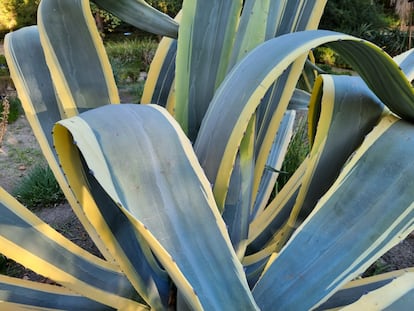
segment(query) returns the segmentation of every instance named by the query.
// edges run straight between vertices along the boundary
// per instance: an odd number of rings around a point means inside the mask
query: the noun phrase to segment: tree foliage
[[[173,17],[178,13],[181,8],[183,0],[149,0],[148,3],[159,10],[160,11]]]
[[[2,0],[0,3],[0,33],[4,33],[26,26],[36,24],[36,14],[38,5],[41,0]]]

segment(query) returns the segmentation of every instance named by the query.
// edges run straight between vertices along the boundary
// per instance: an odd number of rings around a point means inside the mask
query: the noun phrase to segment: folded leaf
[[[75,196],[82,206],[85,214],[104,242],[109,252],[115,257],[117,262],[142,298],[155,310],[161,310],[167,308],[170,284],[168,276],[155,258],[146,241],[138,234],[129,220],[112,199],[99,184],[95,177],[91,175],[85,161],[74,144],[73,138],[64,127],[57,125],[54,130],[53,135],[60,162],[65,172],[66,177]],[[114,124],[106,124],[108,130],[113,130]],[[99,152],[99,146],[91,145]],[[79,124],[79,131],[85,130]],[[118,157],[119,161],[124,158]]]
[[[146,242],[171,277],[190,305],[195,309],[256,309],[241,266],[234,252],[224,224],[217,210],[209,184],[194,154],[190,143],[173,118],[162,107],[151,105],[109,105],[60,122],[55,131],[69,130],[76,144],[72,146],[73,150],[79,149],[86,162],[90,172],[112,200],[119,210],[123,212],[139,234]],[[79,173],[79,168],[64,165],[65,172],[78,172],[73,175],[67,175],[70,183]],[[58,156],[68,153],[57,144]]]

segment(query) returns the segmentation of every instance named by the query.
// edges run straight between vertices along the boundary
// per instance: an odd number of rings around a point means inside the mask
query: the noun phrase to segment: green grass
[[[41,207],[50,207],[63,202],[65,198],[51,170],[48,166],[41,164],[37,164],[21,181],[12,192],[12,193],[22,204],[31,209],[35,209]]]
[[[147,72],[156,50],[158,42],[153,39],[127,39],[119,41],[111,41],[105,42],[105,46],[113,71],[117,84],[120,85],[137,83],[140,76],[140,72]]]

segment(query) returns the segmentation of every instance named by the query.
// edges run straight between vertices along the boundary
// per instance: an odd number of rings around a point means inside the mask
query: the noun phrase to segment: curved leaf
[[[303,74],[304,70],[304,65],[307,59],[304,54],[302,57],[297,58],[295,62],[286,69],[269,89],[258,107],[259,123],[258,133],[256,141],[256,153],[255,176],[253,187],[253,199],[255,200],[265,169],[266,162],[271,149],[274,138],[279,128],[281,121],[281,114],[279,109],[284,110],[285,103],[291,100],[298,82],[298,77],[299,73]],[[273,1],[272,17],[268,20],[268,39],[288,33],[316,29],[318,25],[327,1],[325,0],[300,0],[292,1],[282,1],[281,8],[277,8],[277,1]],[[281,9],[283,12],[279,19],[277,11]]]
[[[62,105],[65,117],[69,117],[98,106],[120,102],[117,89],[110,64],[91,12],[88,0],[76,0],[72,1],[60,0],[41,0],[38,11],[38,24],[40,37],[47,64],[51,74],[58,97]]]
[[[147,309],[136,301],[140,298],[129,282],[116,266],[90,254],[61,235],[20,204],[4,190],[0,187],[0,208],[2,217],[0,219],[0,252],[6,256],[18,262],[37,273],[52,279],[58,283],[88,298],[116,308],[130,308]]]
[[[414,297],[414,272],[408,272],[400,276],[390,282],[390,283],[363,296],[356,302],[351,305],[345,307],[341,310],[347,311],[355,310],[368,310],[372,309],[389,310],[409,310],[412,308],[412,304]]]
[[[37,308],[43,310],[84,310],[100,310],[104,311],[115,310],[114,308],[110,307],[76,294],[72,291],[66,289],[62,287],[24,280],[0,275],[0,307],[3,310],[20,310],[18,308],[34,310]]]
[[[54,130],[53,135],[60,162],[74,195],[83,207],[85,213],[91,223],[95,228],[109,251],[115,258],[117,262],[142,298],[155,310],[161,310],[167,308],[169,291],[169,279],[166,273],[159,265],[148,245],[137,233],[130,221],[103,189],[89,172],[84,159],[80,156],[79,151],[73,144],[73,138],[64,127],[57,125]],[[115,124],[109,124],[107,129],[112,129]],[[91,145],[98,151],[100,146]],[[79,124],[79,131],[85,130]]]
[[[157,10],[142,0],[119,0],[115,1],[109,0],[94,0],[95,3],[118,17],[122,20],[138,28],[154,34],[171,37],[172,38],[177,38],[178,30],[178,24],[169,16]]]
[[[134,226],[137,233],[146,241],[153,252],[194,309],[218,309],[251,310],[256,308],[249,289],[240,263],[233,250],[224,224],[216,208],[209,184],[194,154],[190,143],[175,121],[164,109],[153,105],[109,105],[60,122],[57,128],[63,131],[65,127],[69,130],[88,166],[90,171],[108,195]],[[79,172],[79,168],[63,165],[65,172]],[[67,153],[57,145],[58,155]],[[118,155],[122,149],[122,158]],[[70,183],[72,176],[68,175]]]
[[[266,42],[254,50],[233,69],[217,91],[212,101],[205,117],[195,144],[195,150],[209,180],[213,183],[216,200],[219,207],[223,206],[235,158],[244,132],[251,117],[268,89],[290,64],[312,48],[329,42],[332,47],[344,46],[340,49],[346,49],[347,46],[354,47],[352,57],[355,62],[359,62],[357,67],[362,72],[361,76],[367,81],[374,91],[387,106],[396,113],[408,118],[414,115],[413,89],[392,59],[378,48],[369,43],[347,35],[326,31],[319,30],[293,33],[275,38]],[[394,83],[384,86],[384,82],[377,83],[380,78],[376,70],[382,70],[389,73]],[[289,101],[281,101],[274,113],[274,118],[281,118]],[[210,128],[216,128],[217,124],[221,124],[220,130],[211,132]],[[395,100],[391,93],[398,94],[400,100]],[[297,69],[297,75],[294,80],[296,81],[301,72]],[[236,88],[244,91],[235,93]],[[264,169],[264,163],[259,165],[263,167],[260,172]],[[365,62],[366,58],[370,62]]]
[[[147,79],[145,85],[144,91],[141,99],[141,103],[146,104],[156,104],[167,108],[172,115],[174,112],[173,105],[169,104],[173,101],[173,97],[175,73],[175,61],[176,57],[177,41],[169,38],[163,38],[160,43],[155,54],[154,59],[151,64]]]
[[[412,198],[412,188],[414,184],[414,161],[412,155],[414,144],[412,138],[414,127],[410,124],[389,115],[372,131],[345,167],[335,183],[320,201],[312,213],[292,237],[258,282],[253,290],[253,294],[260,308],[264,310],[312,309],[323,302],[345,283],[354,278],[361,273],[380,256],[408,235],[414,228],[414,202]]]
[[[384,110],[383,105],[367,87],[363,81],[356,77],[340,76],[322,76],[323,82],[323,94],[320,102],[318,94],[315,103],[312,98],[309,112],[311,120],[315,111],[320,111],[318,126],[310,154],[310,160],[297,198],[288,221],[287,228],[280,233],[284,239],[288,238],[293,230],[308,216],[322,195],[328,190],[339,174],[347,159],[361,143],[365,137],[379,121]]]
[[[195,140],[200,125],[214,92],[225,76],[242,5],[242,0],[223,1],[217,0],[204,1],[200,0],[184,1],[182,11],[182,18],[179,31],[176,69],[176,106],[175,115],[180,124],[191,140]]]
[[[31,26],[12,32],[5,37],[5,43],[4,47],[9,70],[26,116],[43,153],[61,188],[76,215],[101,253],[107,260],[113,262],[114,258],[108,251],[106,247],[94,228],[86,217],[82,207],[74,196],[72,191],[69,187],[58,163],[56,154],[53,149],[52,131],[54,124],[61,119],[61,108],[55,93],[53,84],[46,64],[41,46],[37,26]]]
[[[343,287],[338,291],[324,303],[314,310],[318,311],[331,309],[345,306],[350,305],[355,302],[364,295],[372,291],[380,288],[388,284],[397,278],[407,273],[414,273],[414,268],[407,268],[409,269],[397,270],[372,276],[363,278],[358,278],[350,282]],[[395,308],[398,310],[406,310],[403,308]]]

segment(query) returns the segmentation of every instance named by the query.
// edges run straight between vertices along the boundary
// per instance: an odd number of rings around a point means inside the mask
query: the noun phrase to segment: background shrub
[[[146,38],[141,39],[127,39],[119,41],[110,41],[105,43],[105,47],[114,73],[115,79],[118,84],[122,84],[134,82],[137,82],[140,76],[140,72],[147,72],[150,64],[154,56],[157,45],[157,41]]]
[[[13,194],[22,204],[29,208],[34,209],[38,207],[47,207],[64,202],[65,198],[50,168],[43,164],[38,164],[24,177],[19,185],[14,189]]]

